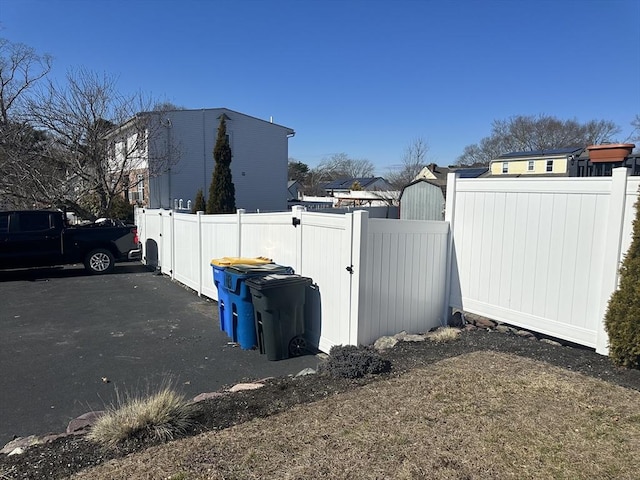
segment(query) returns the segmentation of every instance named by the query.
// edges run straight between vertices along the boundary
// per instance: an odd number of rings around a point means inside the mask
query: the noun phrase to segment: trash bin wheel
[[[307,343],[304,337],[300,336],[295,336],[289,343],[289,352],[290,356],[294,357],[303,355],[307,350]]]

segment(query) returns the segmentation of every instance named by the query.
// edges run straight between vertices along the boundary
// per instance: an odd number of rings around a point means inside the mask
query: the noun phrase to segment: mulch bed
[[[608,358],[600,355],[589,349],[572,346],[557,346],[507,333],[480,329],[462,332],[458,339],[450,343],[436,344],[430,341],[418,342],[402,342],[381,355],[391,363],[391,372],[379,376],[350,380],[330,377],[325,375],[310,375],[297,378],[281,378],[269,380],[264,388],[257,390],[240,392],[221,396],[201,402],[198,426],[188,434],[195,435],[204,431],[224,429],[256,418],[269,416],[286,410],[293,405],[314,402],[382,378],[399,375],[411,369],[428,365],[440,360],[476,351],[491,350],[518,355],[545,362],[628,388],[640,391],[640,371],[615,367]],[[104,450],[85,440],[83,436],[72,436],[59,439],[47,444],[34,446],[26,450],[23,454],[10,456],[0,455],[0,479],[48,479],[61,478],[111,459],[119,458],[153,445],[144,439],[134,439],[117,450]]]

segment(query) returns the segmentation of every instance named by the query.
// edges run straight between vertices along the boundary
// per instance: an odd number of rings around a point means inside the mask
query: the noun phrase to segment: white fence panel
[[[381,336],[394,334],[401,331],[414,333],[425,332],[444,323],[446,263],[449,223],[434,221],[396,220],[369,219],[367,230],[364,274],[360,281],[360,313],[358,323],[358,344],[370,344]]]
[[[218,294],[213,282],[213,277],[211,265],[211,260],[224,257],[239,257],[238,225],[238,215],[234,214],[226,214],[224,215],[205,215],[201,217],[201,236],[202,240],[201,251],[201,262],[203,267],[201,281],[203,294],[217,301],[218,299]]]
[[[350,317],[351,301],[351,275],[347,268],[352,268],[351,254],[352,244],[352,230],[353,214],[338,215],[306,212],[301,212],[300,225],[301,258],[297,273],[310,278],[317,284],[320,297],[321,329],[319,333],[319,349],[326,352],[334,345],[357,343],[353,335]],[[312,332],[313,336],[319,332]]]
[[[162,223],[161,210],[141,209],[140,213],[144,219],[138,224],[139,228],[139,238],[143,248],[143,259],[145,264],[152,267],[158,267],[160,263],[159,252],[159,241],[161,237],[162,229]]]
[[[203,266],[201,260],[200,251],[199,220],[201,216],[188,214],[174,214],[174,260],[173,275],[175,279],[200,293],[201,289],[200,282]]]
[[[592,347],[596,346],[602,319],[600,309],[603,269],[603,253],[607,247],[605,234],[610,211],[611,177],[607,178],[535,179],[456,179],[455,189],[453,234],[453,256],[451,278],[451,305],[478,314]]]
[[[241,257],[265,257],[270,258],[278,264],[292,267],[297,273],[299,269],[299,259],[297,255],[297,233],[296,228],[292,223],[292,215],[289,211],[280,213],[256,214],[243,214],[241,220]]]

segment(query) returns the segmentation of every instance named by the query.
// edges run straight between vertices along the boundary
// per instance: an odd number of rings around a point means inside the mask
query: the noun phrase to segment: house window
[[[141,202],[144,201],[144,175],[138,173],[137,178],[137,196],[137,200]]]
[[[528,166],[527,170],[530,172],[534,171],[534,160],[529,160],[528,162]]]
[[[553,160],[547,160],[546,165],[546,171],[548,172],[552,172],[553,170]]]
[[[502,173],[504,174],[508,173],[508,162],[503,162],[502,165]]]
[[[141,128],[139,128],[137,133],[136,140],[136,144],[139,155],[143,155],[146,153],[147,139],[146,130]]]

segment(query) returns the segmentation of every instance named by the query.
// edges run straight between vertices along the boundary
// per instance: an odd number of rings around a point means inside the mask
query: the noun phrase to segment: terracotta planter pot
[[[589,152],[589,157],[592,163],[605,162],[620,162],[624,160],[624,158],[630,155],[635,146],[634,144],[623,144],[619,143],[617,144],[611,144],[593,145],[586,147]]]

